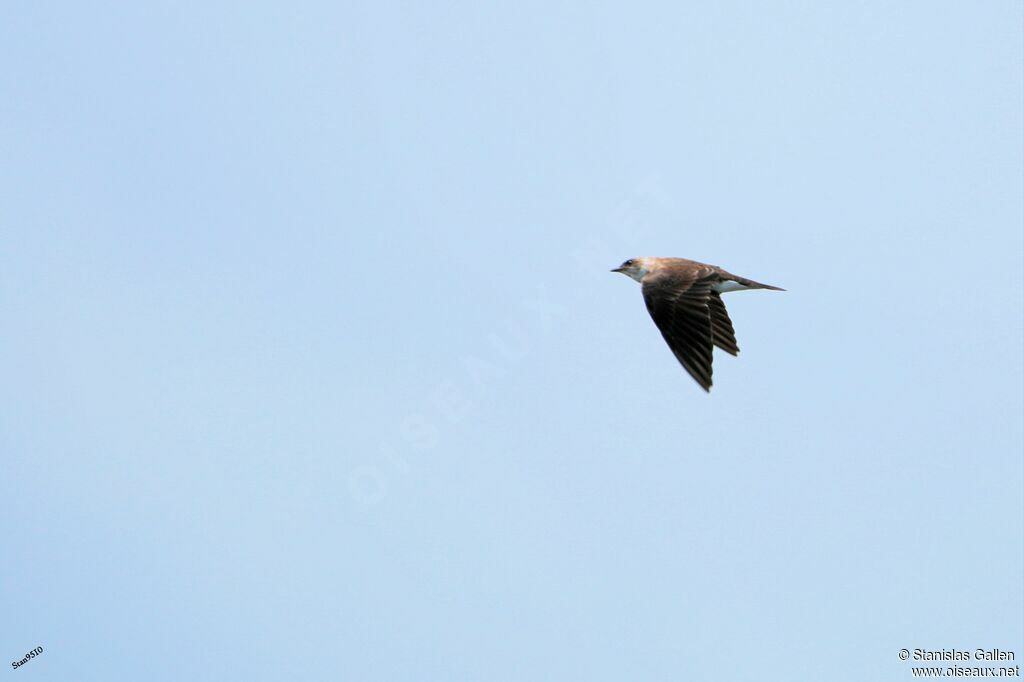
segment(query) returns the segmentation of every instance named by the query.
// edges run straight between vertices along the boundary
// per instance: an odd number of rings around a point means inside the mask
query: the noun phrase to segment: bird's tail
[[[736,281],[747,288],[756,289],[764,289],[778,291],[787,291],[783,288],[754,281],[749,279],[736,277]]]

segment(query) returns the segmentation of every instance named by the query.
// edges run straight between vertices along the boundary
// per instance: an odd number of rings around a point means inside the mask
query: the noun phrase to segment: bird
[[[707,393],[712,387],[712,351],[715,346],[735,357],[739,352],[732,323],[721,297],[722,293],[753,289],[785,291],[781,288],[734,275],[717,266],[680,258],[640,257],[627,260],[610,271],[624,274],[640,283],[647,309],[670,349],[684,369]]]

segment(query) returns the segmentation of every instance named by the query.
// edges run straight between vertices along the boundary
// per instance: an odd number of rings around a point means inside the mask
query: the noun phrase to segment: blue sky
[[[44,653],[13,673],[32,680],[681,680],[911,680],[898,650],[1002,648],[1024,658],[1024,492],[1022,12],[1019,2],[778,2],[764,3],[212,3],[11,3],[0,12],[3,162],[0,166],[0,448],[3,464],[0,654],[8,665],[39,645]],[[727,295],[742,355],[716,355],[714,391],[705,395],[677,365],[647,315],[637,284],[607,270],[633,255],[673,255],[705,261],[788,290]]]

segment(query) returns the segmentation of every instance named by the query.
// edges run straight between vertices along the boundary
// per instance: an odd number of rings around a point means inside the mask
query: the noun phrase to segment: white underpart
[[[623,272],[636,281],[641,282],[644,276],[649,273],[653,266],[652,259],[645,257],[633,259],[633,265]]]
[[[712,285],[712,289],[719,293],[723,293],[735,291],[746,290],[750,288],[739,283],[733,280],[722,280],[724,281]]]
[[[636,281],[641,282],[643,278],[649,271],[641,266],[633,266],[633,267],[623,272]]]

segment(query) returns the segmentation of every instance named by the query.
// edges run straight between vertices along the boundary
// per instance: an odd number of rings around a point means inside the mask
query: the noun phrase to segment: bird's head
[[[653,267],[652,259],[644,257],[630,259],[624,262],[618,267],[611,270],[611,272],[616,272],[624,274],[639,282]]]

